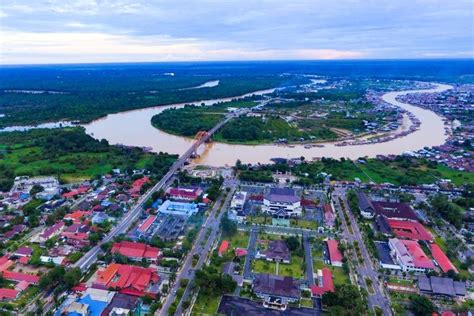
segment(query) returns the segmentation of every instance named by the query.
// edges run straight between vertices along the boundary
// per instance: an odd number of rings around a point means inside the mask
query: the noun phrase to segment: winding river
[[[309,160],[320,157],[345,158],[356,159],[363,156],[374,157],[378,155],[400,154],[406,151],[415,151],[427,146],[429,147],[443,144],[447,138],[443,118],[431,111],[406,103],[395,100],[399,96],[411,93],[429,93],[442,92],[452,88],[452,86],[441,84],[433,84],[434,87],[430,89],[389,92],[382,96],[384,101],[404,109],[419,119],[421,124],[419,129],[405,136],[386,142],[359,145],[337,146],[333,143],[325,143],[323,147],[313,147],[308,149],[301,145],[296,145],[292,147],[270,144],[266,145],[234,145],[214,142],[206,145],[200,154],[200,158],[196,159],[195,163],[214,166],[234,165],[238,158],[244,163],[267,163],[272,158],[293,158],[303,156]],[[151,124],[151,117],[166,109],[183,107],[184,103],[122,112],[108,115],[83,126],[87,132],[98,139],[106,139],[112,144],[120,144],[144,147],[150,147],[156,152],[166,152],[176,154],[183,154],[191,145],[194,140],[169,134],[155,128]],[[209,105],[219,102],[225,102],[235,98],[224,98],[212,100],[194,102],[197,106],[202,103]],[[243,95],[243,97],[253,94],[261,95],[273,92],[274,88]]]

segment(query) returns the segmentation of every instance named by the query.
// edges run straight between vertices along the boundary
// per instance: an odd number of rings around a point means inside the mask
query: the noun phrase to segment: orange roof
[[[98,272],[98,277],[96,281],[101,284],[103,285],[107,285],[112,279],[118,271],[119,265],[114,263],[113,264],[109,264],[105,270],[99,271]]]
[[[229,242],[227,240],[223,240],[220,246],[218,251],[219,255],[222,255],[228,250],[229,246]]]
[[[104,270],[98,272],[97,282],[102,285],[109,287],[121,289],[131,289],[140,292],[145,292],[151,282],[156,282],[160,279],[155,269],[121,264],[111,264]]]
[[[64,219],[70,219],[74,221],[80,221],[82,217],[86,217],[92,214],[90,211],[79,211],[81,210],[68,214],[65,215]]]

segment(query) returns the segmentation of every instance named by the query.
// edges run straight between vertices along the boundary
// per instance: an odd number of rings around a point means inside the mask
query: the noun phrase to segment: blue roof
[[[77,301],[80,303],[89,305],[90,316],[100,316],[108,304],[107,302],[97,301],[92,299],[90,295],[88,295]]]

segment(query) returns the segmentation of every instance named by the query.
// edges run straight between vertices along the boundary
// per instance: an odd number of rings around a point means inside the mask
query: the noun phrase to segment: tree
[[[237,232],[237,224],[233,221],[228,218],[227,214],[226,214],[222,217],[221,221],[220,226],[222,230],[222,233],[224,237],[229,237],[234,236]]]
[[[290,251],[294,251],[298,249],[300,247],[300,243],[299,239],[295,236],[291,236],[287,238],[286,239],[285,241]]]
[[[325,306],[327,306],[330,311],[330,315],[362,315],[366,313],[368,304],[367,300],[366,295],[360,292],[356,286],[347,284],[342,285],[336,285],[335,292],[328,292],[323,295],[322,300]]]
[[[40,185],[36,184],[35,185],[34,184],[30,190],[30,195],[33,196],[38,193],[44,191],[44,187]]]
[[[423,316],[426,315],[430,315],[435,312],[436,312],[436,308],[432,301],[427,298],[427,297],[419,295],[414,295],[411,299],[410,304],[411,310],[417,315]]]

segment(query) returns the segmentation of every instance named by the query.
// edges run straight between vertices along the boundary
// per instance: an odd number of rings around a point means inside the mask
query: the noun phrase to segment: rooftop
[[[282,203],[295,203],[300,201],[300,198],[297,197],[294,190],[291,188],[271,188],[268,194],[265,195],[265,199],[271,201],[271,202]]]
[[[266,258],[274,259],[275,260],[290,261],[290,252],[287,245],[285,241],[281,240],[274,240],[276,241],[271,241],[268,245],[268,247],[265,253]]]
[[[437,244],[431,244],[431,252],[434,259],[438,264],[443,272],[446,273],[450,270],[452,270],[456,273],[458,273],[458,271],[456,268],[446,255],[442,250]]]
[[[328,248],[330,260],[332,262],[342,262],[342,260],[343,258],[341,253],[338,248],[339,243],[335,240],[332,240],[330,239],[326,241]]]
[[[393,202],[375,201],[371,201],[374,207],[377,214],[383,215],[389,218],[408,219],[416,221],[418,219],[415,213],[412,209],[407,203]]]
[[[280,296],[285,297],[300,298],[300,292],[298,284],[292,277],[271,275],[269,274],[257,274],[253,282],[253,287],[254,291],[260,293],[270,295]]]
[[[401,237],[415,240],[419,240],[432,241],[433,237],[429,231],[420,223],[408,220],[403,220],[387,219],[386,221],[397,237]]]
[[[111,253],[119,253],[124,256],[128,257],[137,258],[143,258],[156,260],[160,253],[160,249],[155,247],[150,246],[146,244],[142,243],[126,241],[120,241],[122,242],[117,242],[112,245]]]

